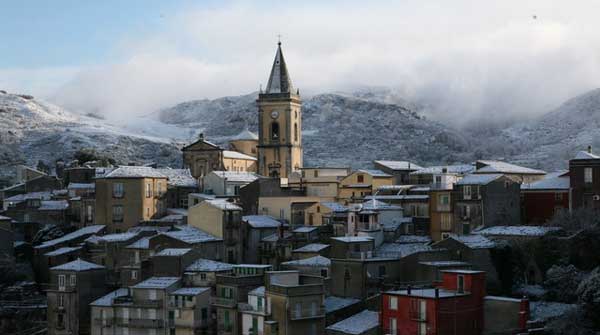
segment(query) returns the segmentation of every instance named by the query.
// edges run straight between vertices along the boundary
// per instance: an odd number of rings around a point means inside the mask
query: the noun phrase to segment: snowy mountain
[[[94,149],[100,154],[114,159],[119,163],[156,161],[164,165],[180,165],[180,152],[170,139],[114,125],[97,118],[79,115],[65,110],[57,106],[37,100],[32,97],[4,93],[0,92],[0,178],[14,174],[14,165],[21,164],[36,165],[40,159],[52,167],[56,159],[61,158],[67,161],[73,158],[74,153],[82,149]]]
[[[504,130],[498,139],[498,143],[505,143],[513,147],[515,152],[514,159],[529,165],[553,169],[564,168],[567,164],[566,160],[572,158],[577,151],[584,150],[590,145],[600,149],[600,89],[595,89],[566,101],[556,109],[531,122],[521,125],[510,127]]]
[[[364,92],[357,96],[352,94],[321,94],[303,99],[303,135],[306,165],[330,165],[360,167],[369,166],[374,159],[410,159],[421,164],[472,160],[472,155],[468,150],[468,141],[459,132],[427,119],[405,107],[395,104],[380,102],[381,97]],[[186,102],[160,112],[159,117],[161,121],[179,125],[194,126],[203,131],[208,138],[223,145],[228,139],[246,128],[257,132],[256,92],[245,96]]]

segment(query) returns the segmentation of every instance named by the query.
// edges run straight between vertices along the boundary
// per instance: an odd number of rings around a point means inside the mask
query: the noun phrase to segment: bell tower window
[[[297,141],[298,141],[298,127],[297,123],[294,123],[294,140]]]
[[[278,140],[279,138],[279,125],[277,122],[273,122],[271,125],[271,139],[274,140]]]

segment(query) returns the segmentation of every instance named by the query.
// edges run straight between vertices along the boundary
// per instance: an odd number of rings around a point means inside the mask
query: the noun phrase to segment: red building
[[[522,215],[524,224],[535,225],[540,225],[551,219],[558,211],[569,210],[569,197],[570,179],[568,171],[548,174],[544,179],[528,184],[521,184]]]
[[[435,288],[419,289],[410,289],[384,292],[382,297],[381,324],[383,334],[420,335],[444,335],[448,334],[477,335],[482,333],[484,326],[484,298],[486,294],[485,283],[485,272],[481,271],[461,270],[448,270],[443,272],[442,282]]]

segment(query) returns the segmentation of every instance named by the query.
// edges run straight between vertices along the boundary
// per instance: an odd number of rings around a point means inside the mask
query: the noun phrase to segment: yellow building
[[[223,150],[223,167],[225,171],[240,172],[256,172],[257,168],[257,158],[239,152],[227,150]]]
[[[259,214],[264,215],[270,215],[276,218],[287,220],[289,223],[302,225],[306,223],[305,210],[309,207],[320,201],[320,197],[294,196],[270,196],[266,197],[259,197],[258,204]]]
[[[161,217],[166,211],[163,195],[167,192],[167,177],[150,167],[130,166],[122,166],[100,178],[96,179],[96,224],[106,225],[108,233],[117,233],[126,231],[140,222]]]
[[[341,180],[338,192],[338,201],[345,204],[351,203],[362,202],[366,196],[374,194],[380,186],[393,184],[393,176],[385,173],[379,170],[372,170],[362,169],[354,172]]]
[[[294,92],[294,90],[281,49],[281,43],[279,43],[267,86],[265,91],[260,93],[257,102],[259,110],[259,124],[258,157],[259,174],[266,176],[288,178],[292,172],[299,170],[303,164],[301,101],[298,91]]]
[[[244,130],[239,134],[229,140],[229,146],[230,150],[242,153],[250,156],[257,157],[258,135],[248,130]]]
[[[326,201],[330,202],[335,201],[338,195],[338,190],[340,182],[344,177],[348,176],[350,172],[350,168],[309,167],[311,168],[301,168],[300,173],[294,172],[288,179],[288,185],[291,187],[306,189],[306,196],[312,196],[321,198],[321,201]]]

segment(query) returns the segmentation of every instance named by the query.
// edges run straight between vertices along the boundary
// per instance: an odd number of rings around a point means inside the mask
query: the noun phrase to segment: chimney
[[[438,299],[439,297],[439,288],[436,287],[434,293],[435,291],[435,298]]]
[[[204,140],[204,134],[202,133],[199,134],[199,139],[202,140]]]
[[[279,238],[283,239],[284,235],[283,226],[283,224],[281,224],[278,226],[278,230]]]
[[[410,295],[411,295],[411,287],[409,284],[407,287],[407,294]]]
[[[587,149],[588,153],[590,153],[591,155],[592,151],[592,146],[590,145],[589,144]]]

